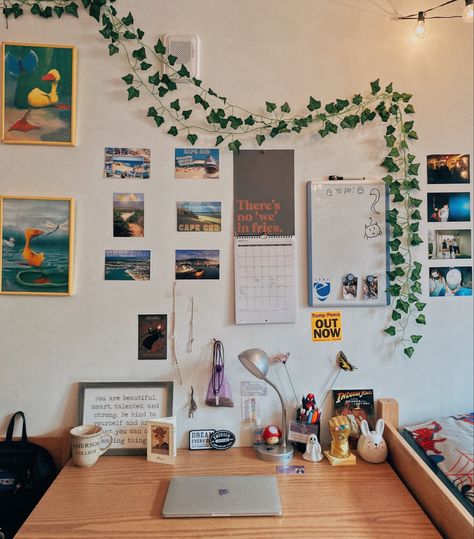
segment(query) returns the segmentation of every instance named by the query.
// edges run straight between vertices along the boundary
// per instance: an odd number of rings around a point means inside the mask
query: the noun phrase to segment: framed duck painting
[[[69,198],[24,197],[4,196],[0,198],[0,226],[2,241],[0,256],[0,294],[31,294],[65,296],[72,294],[73,274],[74,200]]]
[[[76,87],[76,51],[74,46],[4,43],[2,47],[3,96],[2,101],[2,143],[22,144],[75,145]]]

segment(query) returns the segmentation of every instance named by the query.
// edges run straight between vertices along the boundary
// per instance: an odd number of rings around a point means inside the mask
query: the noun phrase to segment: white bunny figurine
[[[387,456],[387,446],[382,436],[384,429],[384,423],[383,419],[378,419],[376,423],[376,430],[371,432],[368,425],[367,421],[364,419],[361,423],[361,430],[362,434],[358,441],[357,449],[358,453],[362,459],[370,463],[380,463],[384,462]]]
[[[306,446],[306,450],[304,454],[303,453],[303,458],[308,461],[315,462],[320,462],[323,458],[321,447],[315,434],[310,434]]]

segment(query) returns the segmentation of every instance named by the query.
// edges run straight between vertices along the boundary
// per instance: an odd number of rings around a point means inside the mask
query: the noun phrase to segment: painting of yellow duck
[[[73,145],[75,140],[75,49],[71,46],[4,43],[2,53],[3,79],[4,83],[2,115],[2,139],[3,143]]]
[[[1,293],[28,294],[70,295],[72,291],[72,268],[73,238],[72,234],[73,220],[73,199],[61,199],[14,197],[2,197],[1,202],[1,227],[2,237],[1,262]]]

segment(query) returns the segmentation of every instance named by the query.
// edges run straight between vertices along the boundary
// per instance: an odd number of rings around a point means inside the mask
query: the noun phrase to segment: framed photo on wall
[[[2,109],[2,143],[20,144],[75,145],[76,113],[76,51],[74,46],[15,43],[4,43],[2,47],[2,72],[3,76]]]
[[[173,381],[157,381],[155,382],[79,382],[78,412],[78,424],[93,424],[100,425],[104,432],[110,433],[113,437],[111,448],[107,451],[106,455],[147,455],[147,423],[169,417],[173,415]]]
[[[74,220],[74,200],[69,198],[25,197],[2,196],[0,200],[0,226],[2,241],[2,247],[0,253],[0,293],[10,294],[71,295],[73,286]]]

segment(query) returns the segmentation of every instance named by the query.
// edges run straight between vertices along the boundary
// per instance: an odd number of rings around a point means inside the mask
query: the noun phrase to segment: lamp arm
[[[282,436],[283,440],[282,445],[283,448],[286,448],[287,429],[286,420],[286,408],[281,394],[276,385],[269,380],[268,378],[264,378],[264,382],[265,381],[272,387],[273,387],[276,392],[277,393],[281,403],[282,409]]]

